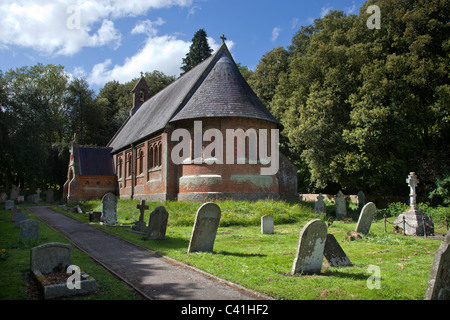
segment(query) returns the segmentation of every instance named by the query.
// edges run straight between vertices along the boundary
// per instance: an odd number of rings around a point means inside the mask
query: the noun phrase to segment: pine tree
[[[192,45],[191,43],[190,49],[185,58],[183,58],[183,64],[181,68],[184,71],[179,75],[182,75],[187,72],[206,59],[210,56],[213,50],[210,47],[207,41],[207,35],[205,29],[199,29],[195,34],[192,40]]]

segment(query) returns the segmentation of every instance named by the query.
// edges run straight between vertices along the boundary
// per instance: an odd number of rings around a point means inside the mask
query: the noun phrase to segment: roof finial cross
[[[222,43],[225,43],[225,39],[226,41],[227,39],[223,33],[222,36],[220,38],[222,41]]]
[[[144,74],[141,70],[140,75],[141,73],[141,77],[144,77]]]

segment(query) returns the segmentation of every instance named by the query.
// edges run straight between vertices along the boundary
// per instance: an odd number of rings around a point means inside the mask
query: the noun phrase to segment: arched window
[[[128,176],[129,178],[132,174],[132,167],[131,154],[128,154],[126,160],[127,158],[126,163],[127,178]]]
[[[123,177],[122,176],[123,162],[122,157],[119,157],[118,159],[117,170],[117,174],[119,179]]]
[[[153,158],[154,160],[153,156],[154,150],[153,145],[151,145],[149,146],[148,157],[148,170],[152,169],[154,165],[153,165],[154,163]]]
[[[138,153],[138,160],[137,158],[138,164],[138,173],[139,175],[143,173],[143,164],[144,154],[142,150],[141,149]]]

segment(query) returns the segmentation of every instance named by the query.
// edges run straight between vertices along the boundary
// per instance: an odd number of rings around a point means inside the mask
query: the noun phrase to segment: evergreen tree
[[[182,75],[187,72],[206,59],[210,56],[213,50],[210,47],[207,40],[207,35],[205,29],[199,29],[195,34],[192,40],[192,45],[191,43],[190,49],[185,58],[183,58],[183,64],[181,68],[184,71],[179,75]]]

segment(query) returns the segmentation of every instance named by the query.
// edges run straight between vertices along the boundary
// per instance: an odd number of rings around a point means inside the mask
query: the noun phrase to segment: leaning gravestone
[[[342,192],[343,191],[339,191],[336,198],[335,203],[335,208],[336,216],[337,218],[341,217],[345,217],[347,216],[347,212],[346,201]]]
[[[161,240],[165,239],[166,232],[169,213],[167,211],[164,206],[158,206],[150,215],[148,227],[147,231],[146,240]]]
[[[198,209],[189,245],[188,252],[200,251],[207,252],[212,252],[221,216],[221,212],[220,208],[217,204],[213,203],[205,203]]]
[[[371,224],[375,216],[376,212],[376,207],[374,203],[373,202],[369,202],[362,208],[356,227],[355,231],[361,234],[368,234],[371,226]]]
[[[334,267],[347,266],[352,266],[352,264],[340,245],[332,234],[327,234],[326,241],[324,249],[324,256],[330,265],[330,266]]]
[[[320,214],[322,213],[326,213],[326,205],[324,201],[324,197],[321,192],[317,197],[317,201],[315,202],[314,209],[315,212]]]
[[[293,264],[292,270],[292,274],[301,273],[307,274],[320,273],[323,260],[324,247],[325,245],[327,234],[327,226],[321,219],[316,219],[307,223],[301,231],[297,251],[296,257]]]
[[[450,300],[450,246],[449,248],[450,240],[450,231],[448,231],[443,241],[437,251],[436,251],[431,269],[425,295],[425,300]]]
[[[15,214],[15,228],[19,228],[21,222],[28,219],[28,213],[19,212]]]
[[[111,193],[108,193],[103,196],[102,201],[102,222],[107,223],[105,224],[113,225],[117,223],[117,200],[116,196]]]
[[[274,232],[274,219],[272,215],[265,215],[261,217],[261,233],[264,234],[273,234]]]
[[[39,238],[39,228],[40,222],[36,220],[32,220],[28,219],[20,222],[20,231],[19,238],[24,240],[37,241]]]
[[[14,209],[14,200],[6,200],[5,205],[5,210],[10,210]]]

